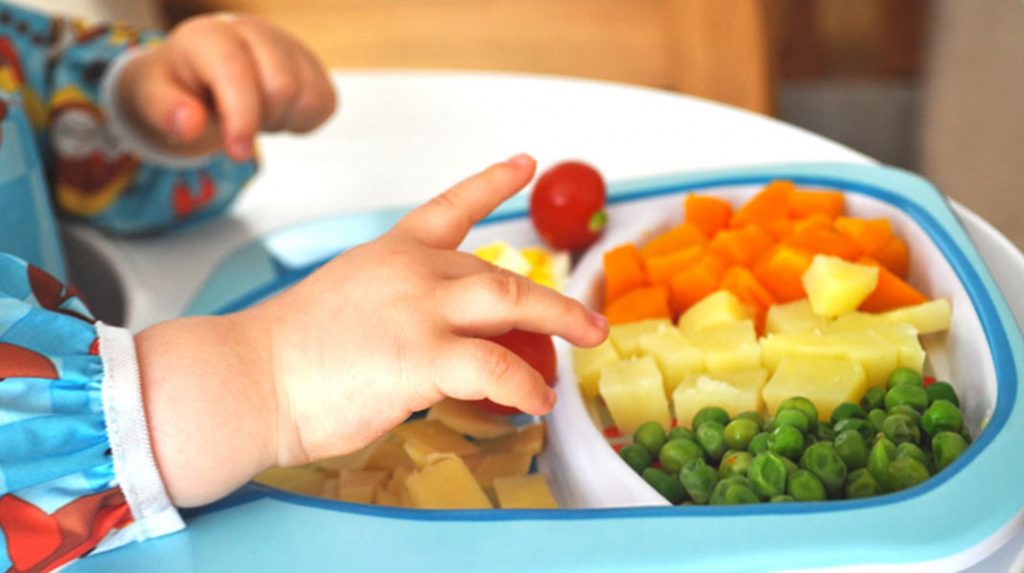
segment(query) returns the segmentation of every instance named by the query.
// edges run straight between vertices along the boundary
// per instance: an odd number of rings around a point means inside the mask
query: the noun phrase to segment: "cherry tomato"
[[[530,207],[531,219],[538,234],[551,248],[574,251],[589,247],[601,234],[608,219],[605,212],[606,188],[602,175],[592,167],[578,161],[568,161],[554,165],[540,176],[532,193]]]
[[[544,380],[549,386],[553,386],[556,378],[556,357],[552,338],[546,335],[517,330],[512,330],[505,334],[489,339],[508,349],[520,357],[540,373]],[[498,404],[486,399],[476,402],[479,406],[490,412],[505,415],[517,414],[521,413],[518,409]]]

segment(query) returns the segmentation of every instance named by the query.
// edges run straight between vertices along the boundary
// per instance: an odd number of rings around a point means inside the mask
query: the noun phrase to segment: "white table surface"
[[[148,239],[112,239],[78,226],[72,233],[113,261],[130,297],[127,325],[134,329],[177,315],[218,261],[257,236],[288,225],[334,214],[419,203],[487,164],[526,150],[537,158],[541,167],[570,157],[591,162],[611,181],[669,173],[747,165],[811,162],[873,163],[870,157],[781,121],[703,100],[652,89],[583,80],[511,74],[416,72],[339,72],[334,75],[341,102],[340,113],[314,134],[305,137],[267,136],[262,141],[263,168],[227,217],[176,234]],[[1024,292],[1018,280],[1024,270],[1024,257],[988,224],[958,205],[967,229],[1004,290],[1019,321],[1024,317]],[[1024,540],[1018,539],[971,571],[1008,571]]]

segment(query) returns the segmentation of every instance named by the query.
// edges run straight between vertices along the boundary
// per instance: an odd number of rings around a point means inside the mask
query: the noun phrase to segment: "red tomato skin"
[[[600,236],[604,228],[604,210],[606,198],[606,185],[599,172],[587,164],[576,161],[567,161],[555,165],[543,173],[538,179],[531,196],[530,207],[531,219],[535,229],[542,239],[554,249],[575,251],[588,247]]]
[[[551,336],[518,330],[513,330],[502,335],[490,338],[491,341],[497,343],[513,352],[528,363],[532,367],[539,372],[548,386],[553,386],[556,378],[556,354]],[[503,415],[510,415],[523,413],[518,409],[498,404],[485,399],[475,402],[483,409],[492,413]]]

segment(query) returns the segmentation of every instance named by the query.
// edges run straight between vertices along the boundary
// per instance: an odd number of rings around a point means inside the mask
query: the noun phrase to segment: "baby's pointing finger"
[[[465,180],[406,215],[395,227],[394,232],[406,235],[434,247],[450,249],[457,247],[474,224],[485,217],[503,202],[525,186],[532,177],[536,164],[532,157],[522,154],[497,164]]]
[[[528,414],[541,415],[549,412],[555,401],[555,392],[545,384],[541,375],[518,356],[496,343],[476,338],[457,339],[446,347],[446,351],[439,356],[434,372],[437,379],[435,385],[441,392],[456,399],[473,400],[486,398],[496,403],[516,408]]]
[[[512,272],[495,269],[452,280],[441,288],[440,312],[458,332],[474,336],[493,336],[517,329],[559,336],[578,346],[595,346],[606,338],[608,326],[604,317],[588,310],[579,302]]]

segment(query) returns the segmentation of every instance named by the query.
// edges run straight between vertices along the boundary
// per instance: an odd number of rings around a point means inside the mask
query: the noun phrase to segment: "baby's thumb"
[[[206,132],[209,116],[206,106],[200,98],[189,90],[168,73],[156,73],[147,78],[143,88],[135,91],[137,101],[134,104],[134,114],[144,125],[144,130],[160,135],[171,143],[189,143],[195,141]]]

